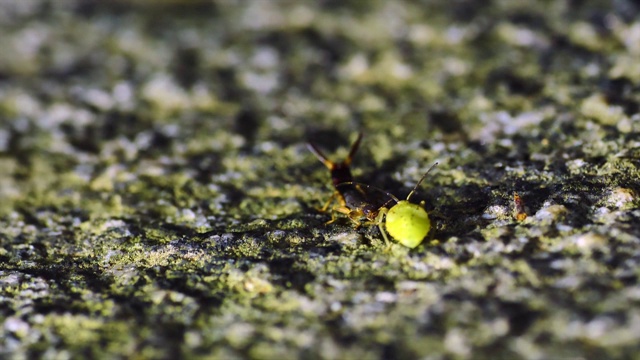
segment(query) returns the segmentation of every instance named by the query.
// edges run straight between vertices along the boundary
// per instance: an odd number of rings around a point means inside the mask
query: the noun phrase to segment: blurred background
[[[358,1],[74,1],[0,1],[0,322],[0,353],[11,357],[270,358],[480,358],[625,357],[634,354],[640,331],[638,272],[638,178],[640,83],[640,7],[635,1]],[[404,198],[432,163],[440,162],[412,199],[425,201],[434,226],[424,245],[411,252],[396,245],[385,251],[376,227],[355,228],[344,218],[325,226],[331,215],[317,211],[333,193],[328,172],[304,146],[310,140],[332,159],[341,160],[359,131],[365,137],[351,167],[357,180]],[[523,204],[513,202],[517,192]]]

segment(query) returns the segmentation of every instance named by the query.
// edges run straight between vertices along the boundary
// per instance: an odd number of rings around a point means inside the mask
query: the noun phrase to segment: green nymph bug
[[[361,132],[353,144],[347,157],[342,163],[336,163],[329,160],[311,143],[306,143],[309,149],[330,171],[333,184],[336,191],[321,210],[325,212],[334,199],[338,198],[340,205],[334,208],[335,211],[345,214],[358,228],[361,224],[360,219],[365,218],[365,225],[377,225],[387,245],[390,243],[387,234],[401,244],[410,248],[416,248],[427,235],[431,227],[431,222],[422,202],[418,204],[414,204],[409,201],[411,197],[436,163],[429,168],[416,184],[405,200],[400,200],[392,194],[377,187],[354,181],[349,168],[352,158],[356,151],[362,138]],[[374,205],[374,198],[364,190],[365,188],[374,190],[387,195],[392,199],[379,206]],[[396,201],[395,205],[387,209],[386,205],[391,201]],[[336,220],[332,217],[329,223]]]

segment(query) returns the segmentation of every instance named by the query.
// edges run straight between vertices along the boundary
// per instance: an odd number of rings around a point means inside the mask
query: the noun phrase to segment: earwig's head
[[[361,208],[363,215],[370,221],[375,221],[379,213],[379,209],[371,204],[366,205]]]

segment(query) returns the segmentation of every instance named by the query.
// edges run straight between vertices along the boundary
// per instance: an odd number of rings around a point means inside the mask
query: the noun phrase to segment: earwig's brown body
[[[378,214],[378,207],[372,205],[366,194],[360,185],[354,182],[350,169],[352,158],[357,150],[362,138],[361,132],[357,139],[353,144],[347,157],[341,163],[336,163],[330,160],[312,143],[307,143],[309,150],[329,169],[335,190],[333,195],[321,210],[325,212],[337,196],[340,205],[334,208],[334,210],[347,215],[357,226],[361,225],[359,219],[364,218],[371,222],[375,221]],[[332,218],[331,223],[336,219]]]

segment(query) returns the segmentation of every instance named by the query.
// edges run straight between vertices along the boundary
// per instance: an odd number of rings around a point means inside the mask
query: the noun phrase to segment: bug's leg
[[[451,220],[451,218],[438,211],[434,209],[428,212],[429,217],[433,217],[438,218],[442,220],[449,221]],[[424,208],[425,207],[425,203],[426,202],[422,201],[420,202],[420,206]]]
[[[379,209],[379,212],[375,220],[378,225],[378,227],[384,239],[387,248],[390,248],[391,244],[388,238],[388,236],[384,228],[384,224],[383,221],[388,209],[383,207],[384,208]]]

